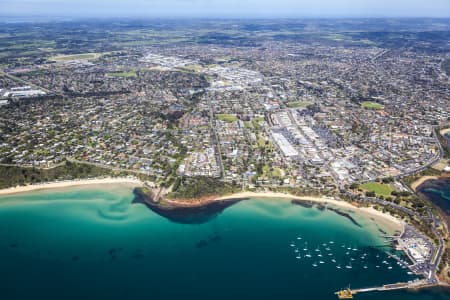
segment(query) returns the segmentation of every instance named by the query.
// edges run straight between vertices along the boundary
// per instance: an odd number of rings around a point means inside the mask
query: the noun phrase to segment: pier
[[[443,242],[441,237],[438,246],[434,245],[428,238],[413,227],[404,223],[403,229],[399,236],[385,236],[385,238],[391,239],[397,242],[397,249],[403,251],[411,262],[411,264],[409,264],[398,256],[388,252],[386,254],[397,261],[399,265],[407,268],[416,275],[423,278],[405,282],[400,282],[392,284],[387,284],[380,286],[356,289],[347,289],[339,291],[335,293],[339,299],[352,299],[353,295],[366,292],[385,291],[408,289],[418,289],[437,285],[439,282],[436,275],[438,265],[442,256],[443,248]],[[412,255],[408,245],[408,241],[422,241],[428,248],[427,254],[419,257]]]
[[[351,297],[344,298],[340,297],[340,295],[346,294],[342,292],[349,291],[346,293],[351,293],[351,295],[353,295],[361,293],[379,291],[387,291],[405,289],[417,289],[421,288],[428,287],[435,285],[428,280],[424,279],[420,280],[418,280],[407,282],[401,282],[392,284],[388,284],[381,286],[356,289],[351,289],[340,291],[335,293],[338,297],[340,299],[347,299]]]

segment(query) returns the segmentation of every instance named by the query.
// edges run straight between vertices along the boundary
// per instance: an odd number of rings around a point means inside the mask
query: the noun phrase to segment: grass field
[[[216,117],[218,120],[231,123],[232,122],[234,122],[238,120],[239,119],[235,116],[230,114],[217,114]]]
[[[55,61],[63,61],[82,60],[90,60],[98,58],[102,55],[98,53],[81,53],[83,54],[64,55],[59,55],[51,57],[50,60]]]
[[[107,74],[114,77],[118,77],[127,78],[136,77],[137,75],[135,71],[130,71],[126,72],[117,72],[109,73]]]
[[[305,108],[313,104],[314,103],[303,101],[304,102],[300,101],[299,101],[297,102],[289,102],[287,103],[287,107],[292,108]]]
[[[374,193],[378,196],[382,196],[386,197],[390,196],[392,191],[394,191],[394,190],[390,185],[386,184],[379,183],[375,182],[369,182],[362,185],[361,184],[361,188],[367,191],[372,192],[376,192]]]
[[[361,103],[361,107],[368,109],[380,110],[384,108],[383,105],[380,104],[375,102],[366,101]]]

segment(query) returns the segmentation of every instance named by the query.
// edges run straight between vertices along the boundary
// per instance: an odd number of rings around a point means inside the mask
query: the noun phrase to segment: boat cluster
[[[331,264],[337,269],[352,269],[358,267],[365,269],[372,267],[379,269],[384,268],[391,271],[396,260],[392,259],[390,255],[386,254],[381,251],[372,251],[366,247],[362,248],[359,248],[353,245],[338,244],[333,241],[326,242],[310,247],[307,241],[303,241],[302,236],[297,236],[295,240],[291,241],[290,246],[293,250],[295,259],[309,263],[314,267],[326,264]],[[397,261],[398,265],[403,268],[406,268],[406,264]]]

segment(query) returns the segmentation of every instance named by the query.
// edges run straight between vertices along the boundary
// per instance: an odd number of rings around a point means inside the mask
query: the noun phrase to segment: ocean
[[[0,197],[0,279],[1,299],[229,299],[337,299],[333,292],[350,285],[353,289],[416,279],[387,256],[386,251],[393,251],[384,237],[390,230],[371,218],[351,213],[353,220],[330,210],[317,207],[309,208],[293,204],[287,199],[253,199],[239,202],[223,210],[208,212],[210,217],[180,219],[161,216],[140,203],[133,203],[134,197],[130,185],[116,185],[87,186],[37,191]],[[404,291],[358,294],[355,299],[438,300],[450,299],[450,294],[437,288],[415,292]]]

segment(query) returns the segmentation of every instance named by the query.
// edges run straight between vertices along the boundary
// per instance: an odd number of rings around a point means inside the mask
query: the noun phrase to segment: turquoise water
[[[0,277],[1,299],[290,299],[336,299],[332,292],[349,284],[353,287],[364,287],[413,279],[407,272],[385,256],[386,242],[381,236],[385,228],[377,226],[372,219],[354,216],[359,226],[329,210],[302,207],[280,199],[242,201],[228,208],[206,223],[180,224],[158,215],[141,204],[133,204],[132,188],[116,184],[114,186],[84,187],[43,191],[0,197]],[[414,292],[375,293],[358,295],[357,299],[449,299],[449,295],[437,290]],[[351,263],[352,269],[344,268]],[[335,268],[338,263],[342,269]],[[305,257],[309,253],[313,258]]]

